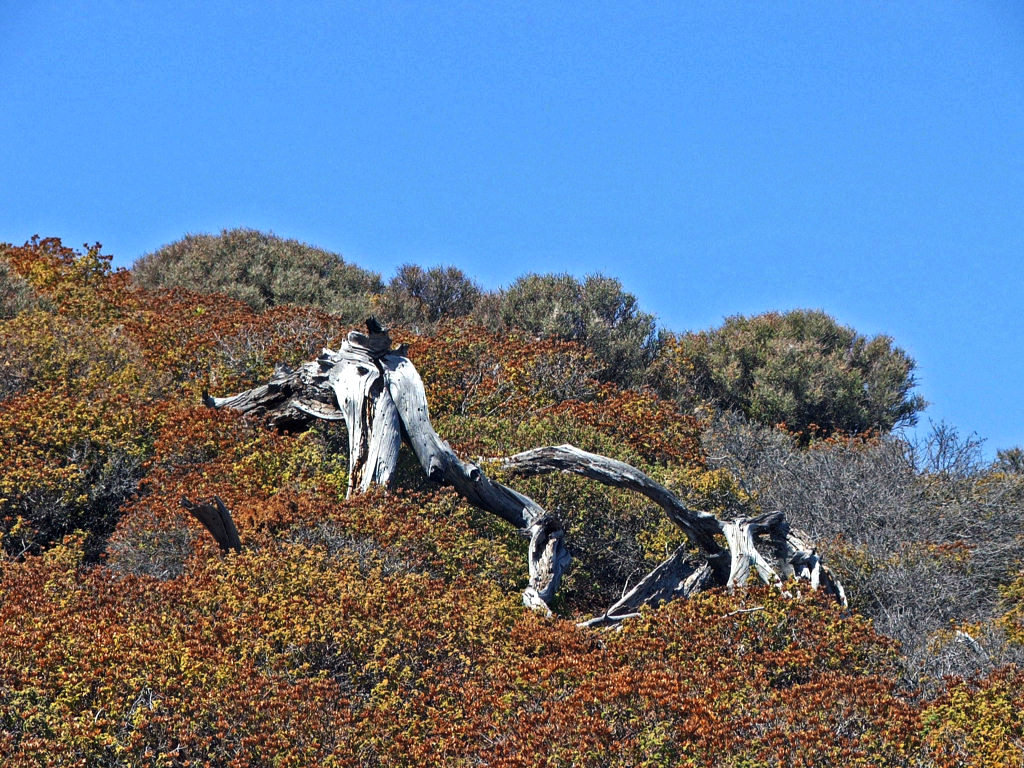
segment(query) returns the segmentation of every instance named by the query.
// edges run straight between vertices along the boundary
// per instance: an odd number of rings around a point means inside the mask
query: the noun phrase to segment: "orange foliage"
[[[405,488],[343,500],[347,469],[342,432],[334,425],[297,435],[273,433],[251,420],[198,406],[200,389],[226,393],[266,378],[276,363],[299,364],[346,331],[336,318],[310,308],[282,307],[261,314],[225,297],[139,290],[94,247],[80,254],[51,239],[0,248],[2,256],[48,301],[0,324],[0,515],[7,557],[0,566],[0,761],[6,766],[296,766],[319,765],[662,766],[977,765],[1013,765],[1006,744],[1020,741],[1020,674],[1005,672],[924,703],[897,689],[894,649],[863,622],[813,598],[785,600],[769,589],[711,595],[649,611],[618,633],[604,634],[526,612],[519,604],[525,543],[516,533],[404,466]],[[697,423],[651,393],[597,384],[588,352],[576,344],[496,336],[463,323],[443,325],[430,337],[407,335],[440,431],[464,451],[495,455],[565,440],[631,461],[658,475],[721,489],[729,480],[705,471]],[[619,495],[582,495],[580,478],[542,478],[527,487],[555,509],[577,502],[587,508],[569,520],[569,534],[605,527],[590,542],[596,556],[622,536],[664,540],[646,502],[620,503]],[[216,494],[233,510],[246,547],[225,557],[178,501]],[[583,594],[595,569],[583,557],[566,590]]]

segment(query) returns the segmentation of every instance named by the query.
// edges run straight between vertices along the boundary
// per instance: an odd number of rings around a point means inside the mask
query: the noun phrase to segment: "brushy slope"
[[[338,427],[287,435],[199,404],[202,389],[226,394],[264,380],[278,362],[298,364],[348,331],[347,320],[316,308],[289,305],[258,312],[237,299],[138,287],[95,249],[80,254],[45,239],[1,250],[19,297],[0,324],[0,526],[5,554],[0,573],[0,763],[13,766],[389,766],[420,765],[565,766],[1020,765],[1024,674],[1011,662],[1021,638],[1022,588],[1015,576],[1022,482],[1004,467],[910,461],[895,438],[820,441],[807,448],[784,434],[725,419],[703,424],[652,393],[596,379],[594,355],[576,343],[491,332],[466,320],[438,322],[428,334],[400,333],[425,381],[436,427],[463,454],[491,456],[566,441],[634,463],[702,507],[724,514],[781,504],[815,533],[851,585],[857,612],[848,615],[810,595],[787,600],[768,590],[711,595],[649,611],[617,632],[583,631],[573,625],[678,544],[675,532],[643,500],[565,476],[525,482],[520,487],[565,517],[576,564],[552,620],[520,607],[524,541],[405,464],[394,491],[345,500],[345,437]],[[220,495],[235,514],[246,548],[225,556],[179,506],[179,498]],[[884,617],[911,610],[917,595],[943,594],[949,571],[955,575],[944,612],[896,629]],[[993,552],[969,523],[981,514],[1002,545]],[[946,672],[980,672],[969,680],[939,679]]]

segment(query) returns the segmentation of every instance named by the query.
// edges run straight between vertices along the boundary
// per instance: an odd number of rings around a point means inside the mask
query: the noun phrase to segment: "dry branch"
[[[461,460],[432,427],[423,382],[402,347],[392,351],[388,332],[371,318],[364,333],[352,331],[337,352],[326,348],[317,359],[295,370],[280,368],[266,385],[226,398],[203,397],[207,405],[265,417],[272,426],[285,429],[306,427],[313,419],[345,420],[349,439],[349,494],[363,492],[373,485],[387,486],[394,474],[400,444],[405,438],[431,481],[450,485],[472,504],[509,522],[529,537],[529,584],[522,597],[527,606],[546,611],[570,562],[561,521],[530,498],[490,478],[477,465]],[[764,582],[780,585],[790,578],[804,579],[846,603],[842,586],[822,564],[815,550],[791,530],[783,512],[724,522],[709,513],[689,509],[676,495],[631,465],[564,445],[530,450],[498,461],[503,470],[524,476],[566,471],[615,487],[636,491],[657,502],[690,542],[671,555],[600,616],[584,623],[585,627],[614,623],[635,613],[640,606],[689,596],[716,586],[736,587],[745,584],[752,568]]]

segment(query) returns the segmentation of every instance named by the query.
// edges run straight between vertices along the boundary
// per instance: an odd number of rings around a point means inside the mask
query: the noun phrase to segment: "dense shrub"
[[[997,452],[997,457],[996,468],[1002,471],[1017,474],[1024,474],[1024,450],[1020,446],[1008,449],[1002,449]]]
[[[616,632],[581,630],[572,621],[600,610],[683,541],[647,499],[563,474],[510,481],[563,518],[574,560],[552,619],[523,610],[525,538],[429,480],[404,448],[396,488],[344,499],[348,471],[344,427],[327,423],[298,434],[268,430],[257,420],[200,405],[203,388],[224,395],[266,379],[278,361],[298,365],[347,331],[345,321],[316,307],[276,306],[258,312],[235,298],[139,287],[94,246],[78,253],[48,239],[0,252],[31,299],[0,320],[0,531],[7,556],[0,559],[0,763],[6,766],[409,766],[413,765],[766,767],[811,765],[920,766],[1014,765],[1022,732],[1019,659],[1024,611],[1022,478],[1008,453],[991,467],[980,460],[975,444],[942,427],[917,446],[884,435],[801,440],[727,412],[708,426],[651,391],[608,383],[608,360],[583,343],[536,330],[491,331],[468,320],[423,314],[400,334],[424,379],[435,425],[458,451],[501,476],[489,457],[565,441],[633,463],[698,507],[731,518],[779,507],[812,533],[848,585],[853,613],[797,589],[750,588],[647,609]],[[225,555],[180,504],[217,495],[231,508],[245,544]],[[615,281],[597,286],[634,315]],[[976,675],[968,681],[941,679],[945,673]]]
[[[645,369],[657,353],[658,339],[653,316],[639,310],[635,297],[624,291],[618,280],[600,275],[590,275],[582,282],[567,274],[530,274],[515,281],[504,294],[501,307],[501,317],[506,327],[522,329],[536,336],[581,342],[602,366],[596,375],[602,380],[628,385],[637,384],[643,379]]]
[[[92,534],[87,543],[88,554],[94,558],[103,550],[104,540],[119,518],[121,504],[136,491],[149,450],[149,413],[144,409],[135,410],[119,397],[99,397],[93,400],[77,399],[77,394],[45,389],[0,403],[0,533],[5,551],[16,556],[36,552],[75,530],[84,530]],[[55,414],[60,414],[61,423],[55,423]]]
[[[400,337],[410,343],[409,354],[415,358],[417,368],[426,383],[431,412],[436,417],[452,414],[521,416],[530,411],[549,407],[567,400],[587,400],[592,398],[600,386],[592,377],[599,365],[587,349],[580,345],[551,339],[539,341],[523,337],[522,333],[496,333],[467,321],[441,323],[429,336]]]
[[[0,319],[5,319],[13,317],[36,304],[37,296],[26,281],[18,275],[0,253]]]
[[[464,317],[470,314],[482,294],[481,289],[460,270],[454,267],[435,267],[425,270],[415,265],[407,264],[400,267],[381,295],[374,302],[375,313],[386,323],[422,330],[428,330],[441,320]]]
[[[670,483],[669,467],[693,480],[700,475],[699,426],[695,420],[651,394],[600,383],[591,376],[600,365],[579,343],[525,337],[521,332],[494,333],[464,321],[441,324],[433,336],[413,338],[409,352],[425,380],[434,425],[462,454],[470,456],[504,456],[541,445],[568,443],[635,464]],[[575,564],[561,592],[561,608],[567,612],[591,613],[608,606],[629,585],[666,557],[666,547],[683,543],[658,506],[635,494],[612,490],[572,476],[553,476],[512,482],[547,509],[558,512],[566,523]],[[403,484],[423,484],[422,471],[416,466]]]
[[[949,691],[925,709],[922,716],[927,758],[936,768],[1008,768],[1021,765],[1021,745],[1024,739],[1024,675],[1018,670],[1006,669],[980,680],[954,683]]]
[[[219,292],[240,300],[259,310],[284,304],[312,305],[340,316],[347,322],[359,322],[370,313],[372,296],[384,290],[379,275],[346,262],[340,255],[295,241],[250,229],[223,230],[220,235],[190,235],[140,258],[133,267],[133,277],[139,285],[150,288],[183,287],[194,291]]]
[[[233,766],[305,765],[702,766],[830,764],[910,765],[922,748],[915,706],[892,689],[892,651],[866,625],[814,600],[785,601],[768,590],[753,590],[744,600],[717,594],[670,606],[608,638],[530,614],[482,580],[424,572],[390,572],[373,563],[374,551],[257,538],[261,546],[231,557],[195,556],[181,577],[163,582],[84,566],[75,540],[4,571],[5,600],[0,605],[0,754],[9,766],[37,765],[43,755],[54,765],[143,766],[199,764]],[[418,510],[398,503],[388,510],[399,531]],[[945,733],[934,733],[931,743],[940,746]]]
[[[188,426],[209,424],[191,409],[204,388],[244,388],[270,375],[276,363],[303,363],[347,328],[336,318],[311,308],[277,307],[258,315],[241,302],[174,291],[153,293],[133,287],[124,271],[114,271],[97,247],[80,254],[51,239],[4,247],[3,256],[44,302],[0,323],[0,449],[0,534],[4,549],[13,556],[40,551],[78,528],[89,533],[86,545],[89,557],[98,557],[130,498],[151,468],[168,419],[180,433],[204,443]],[[238,481],[243,484],[262,475],[252,471]],[[175,415],[177,407],[187,409],[184,421]]]
[[[4,355],[0,384],[0,540],[6,552],[15,556],[36,552],[79,528],[90,533],[85,545],[90,558],[99,556],[105,537],[118,521],[120,505],[135,491],[149,450],[150,412],[147,406],[153,382],[137,357],[138,349],[123,327],[123,306],[132,300],[124,274],[111,271],[109,258],[101,255],[98,245],[81,254],[63,247],[58,240],[34,240],[22,247],[2,246],[2,256],[40,301],[9,319],[0,319],[0,347]]]
[[[378,275],[346,262],[336,254],[295,241],[248,229],[225,230],[219,235],[190,235],[139,259],[131,270],[136,283],[146,288],[175,287],[226,294],[258,310],[285,304],[314,306],[339,316],[345,323],[359,323],[372,312],[386,323],[428,333],[438,322],[472,315],[477,323],[496,331],[520,329],[534,336],[580,342],[590,349],[600,366],[596,373],[600,380],[635,386],[644,380],[646,366],[654,359],[659,343],[653,316],[640,311],[633,296],[623,291],[618,280],[594,274],[581,281],[567,275],[529,275],[519,279],[505,292],[485,292],[458,268],[403,265],[385,287]]]
[[[662,394],[690,408],[709,402],[719,410],[735,410],[760,423],[770,425],[782,424],[805,440],[833,434],[860,434],[872,429],[887,432],[898,426],[913,424],[926,402],[913,392],[915,363],[886,336],[866,338],[820,311],[800,311],[729,317],[720,328],[675,336],[666,345],[653,378]]]

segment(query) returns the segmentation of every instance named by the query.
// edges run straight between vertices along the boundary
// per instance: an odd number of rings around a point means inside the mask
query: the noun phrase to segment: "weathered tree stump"
[[[265,417],[272,427],[296,430],[318,419],[345,421],[349,440],[348,495],[364,492],[373,485],[387,486],[393,477],[402,440],[409,444],[429,479],[451,486],[472,504],[505,520],[529,537],[529,584],[523,595],[523,604],[546,612],[571,561],[561,521],[530,498],[490,478],[477,465],[461,460],[431,425],[423,381],[402,348],[394,349],[388,332],[373,318],[367,321],[367,333],[352,331],[337,352],[325,348],[319,357],[296,370],[279,368],[267,384],[229,397],[203,397],[207,405]],[[783,512],[773,512],[751,519],[723,521],[709,513],[691,510],[672,492],[629,464],[566,445],[533,449],[498,461],[503,469],[522,476],[559,472],[570,472],[615,487],[637,491],[658,504],[689,540],[606,611],[583,625],[608,625],[634,614],[643,605],[684,598],[710,588],[744,586],[752,568],[764,582],[780,586],[789,579],[802,579],[847,604],[841,583],[825,568],[813,547],[791,529]]]
[[[218,544],[223,552],[236,551],[241,551],[241,541],[230,512],[219,496],[215,496],[207,502],[194,503],[184,496],[180,502],[182,507],[195,517],[209,532]]]

